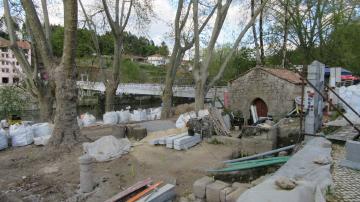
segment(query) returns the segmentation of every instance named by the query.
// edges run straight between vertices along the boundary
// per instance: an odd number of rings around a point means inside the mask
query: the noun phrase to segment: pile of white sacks
[[[192,118],[202,118],[209,115],[209,111],[206,109],[202,110],[199,110],[198,115],[197,115],[195,111],[188,112],[180,115],[175,124],[177,128],[182,128],[186,127],[186,123]]]
[[[19,125],[15,124],[16,125],[11,125],[8,132],[2,129],[0,129],[0,150],[2,150],[8,147],[10,141],[13,147],[17,147],[29,145],[33,143],[36,145],[46,145],[51,136],[51,135],[53,131],[53,125],[48,123],[39,123],[37,124],[31,125],[23,124]]]
[[[106,112],[103,116],[103,120],[104,124],[115,124],[122,123],[135,122],[153,120],[157,120],[161,118],[161,106],[157,108],[142,109],[134,110],[131,112],[128,110],[115,111],[111,112]]]
[[[357,113],[360,113],[360,85],[354,85],[346,87],[343,86],[339,88],[339,93],[340,97],[344,99]],[[346,112],[345,116],[347,116],[350,120],[356,124],[360,124],[360,118],[351,110],[344,104],[340,101],[339,102],[345,110]]]

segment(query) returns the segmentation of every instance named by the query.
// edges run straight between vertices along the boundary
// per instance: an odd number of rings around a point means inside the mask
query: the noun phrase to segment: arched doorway
[[[268,108],[266,104],[262,99],[258,98],[257,98],[253,101],[252,106],[253,104],[256,108],[257,113],[258,117],[267,117],[268,115]]]

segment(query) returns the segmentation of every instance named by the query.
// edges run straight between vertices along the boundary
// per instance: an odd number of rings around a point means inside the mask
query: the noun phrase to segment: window
[[[18,61],[17,63],[16,61],[16,65],[19,65]]]
[[[8,56],[10,55],[6,54],[6,58],[10,57]]]
[[[6,65],[9,65],[9,63],[10,62],[6,61]]]
[[[15,55],[13,53],[12,58],[15,58]]]
[[[12,64],[15,65],[15,61],[13,61]]]
[[[3,52],[7,52],[8,51],[6,47],[2,47],[1,50]]]
[[[19,83],[19,78],[15,77],[13,79],[13,83]]]
[[[4,74],[5,70],[3,67],[1,70]]]
[[[2,61],[2,65],[5,65],[5,61]]]
[[[2,52],[1,56],[4,57],[4,54]]]
[[[9,73],[9,68],[5,68],[5,72],[8,73]]]
[[[2,77],[2,83],[5,84],[9,83],[9,78],[7,77]]]
[[[14,73],[16,73],[16,69],[14,67],[13,72]]]

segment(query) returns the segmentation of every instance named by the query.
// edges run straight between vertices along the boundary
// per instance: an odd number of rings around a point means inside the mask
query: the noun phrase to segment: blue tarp
[[[349,71],[343,68],[342,67],[341,75],[352,75],[352,72]],[[329,77],[330,75],[330,68],[329,67],[325,67],[325,77]]]

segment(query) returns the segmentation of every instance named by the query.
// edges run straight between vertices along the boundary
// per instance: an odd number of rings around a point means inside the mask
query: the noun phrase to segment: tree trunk
[[[169,118],[172,114],[171,115],[171,110],[173,102],[173,90],[172,90],[175,80],[177,70],[180,65],[185,53],[180,47],[174,47],[172,55],[170,59],[170,64],[167,70],[167,73],[165,81],[165,86],[163,91],[162,100],[162,107],[161,118],[164,119]]]
[[[63,54],[59,65],[48,67],[55,70],[53,72],[55,85],[56,105],[56,109],[54,130],[49,142],[49,148],[58,148],[70,150],[75,144],[82,140],[78,139],[85,136],[80,136],[80,132],[77,120],[77,88],[76,81],[77,71],[75,62],[76,44],[77,39],[76,37],[78,20],[77,16],[78,12],[77,5],[77,1],[68,0],[64,0],[64,39]]]
[[[195,111],[198,111],[204,109],[205,95],[205,86],[201,79],[200,81],[196,81],[195,86]]]
[[[287,48],[288,32],[288,8],[289,0],[286,0],[285,9],[284,9],[285,14],[284,19],[284,32],[283,39],[282,56],[282,68],[286,68],[285,67],[287,64],[287,59],[286,61],[287,55]]]
[[[115,103],[116,91],[119,84],[120,71],[121,67],[121,61],[122,51],[121,53],[122,47],[122,38],[120,35],[119,37],[114,39],[114,56],[112,70],[112,75],[108,75],[108,73],[106,74],[104,82],[106,87],[105,94],[105,110],[106,112],[113,111],[115,107]]]
[[[162,97],[162,106],[161,117],[162,119],[166,119],[172,116],[171,110],[173,101],[173,92],[172,90],[173,82],[172,78],[167,77],[166,80],[165,86]]]
[[[46,91],[46,93],[39,95],[38,94],[38,98],[40,113],[40,121],[43,122],[53,122],[53,105],[54,101],[53,96],[51,93],[51,92]]]
[[[106,86],[105,97],[105,111],[107,112],[114,111],[115,107],[115,101],[117,86],[114,84],[109,84]]]
[[[261,64],[264,65],[265,63],[264,45],[263,36],[263,9],[262,9],[259,16],[259,34],[260,48],[260,52]],[[263,4],[263,0],[260,0],[260,4],[262,5]]]
[[[259,65],[261,64],[261,60],[259,46],[257,37],[256,28],[256,24],[255,22],[252,26],[253,35],[255,48],[256,52],[256,64]],[[255,9],[255,0],[251,0],[251,17],[255,16],[254,15]]]
[[[79,127],[77,123],[77,95],[76,80],[72,78],[68,78],[63,70],[63,64],[56,68],[55,75],[55,82],[56,86],[55,90],[56,98],[56,103],[55,124],[53,134],[48,145],[56,147],[63,146],[69,149],[74,145],[80,141],[79,138],[80,132]]]

